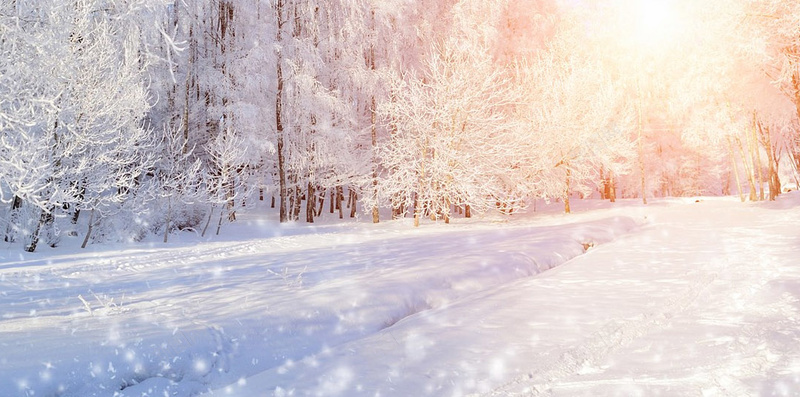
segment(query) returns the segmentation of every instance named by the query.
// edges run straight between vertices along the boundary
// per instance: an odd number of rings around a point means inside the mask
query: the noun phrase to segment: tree
[[[538,194],[543,197],[557,198],[564,200],[565,212],[570,213],[570,196],[574,190],[586,196],[599,178],[599,169],[614,175],[625,175],[629,170],[629,159],[633,157],[633,147],[627,136],[633,121],[633,109],[623,101],[624,96],[597,64],[571,55],[571,51],[564,47],[554,46],[526,69],[524,80],[527,93],[525,117],[527,128],[537,136],[534,147],[529,149],[541,156],[539,170],[531,169],[532,175],[537,175]]]
[[[18,26],[13,32],[18,35],[6,43],[24,48],[32,61],[25,66],[31,71],[16,76],[18,83],[8,83],[10,88],[28,91],[10,103],[10,107],[31,112],[32,119],[3,129],[6,135],[15,129],[20,137],[6,140],[5,147],[15,151],[7,157],[9,163],[19,166],[31,161],[13,157],[21,155],[29,156],[40,163],[23,165],[26,172],[35,170],[38,175],[32,179],[21,174],[11,175],[4,180],[14,196],[14,206],[27,205],[39,208],[39,218],[31,232],[26,250],[34,252],[43,233],[48,235],[48,244],[57,244],[59,233],[54,223],[56,212],[67,205],[76,213],[81,209],[97,210],[122,201],[135,185],[135,179],[147,162],[141,143],[149,138],[148,132],[141,124],[149,105],[144,90],[144,79],[138,45],[138,27],[126,23],[122,17],[141,10],[121,5],[113,8],[104,8],[94,1],[65,2],[53,0],[38,5],[35,11],[22,8],[10,19]],[[22,54],[12,54],[10,59]]]

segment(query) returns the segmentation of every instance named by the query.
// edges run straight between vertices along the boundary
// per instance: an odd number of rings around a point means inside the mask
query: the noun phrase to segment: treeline
[[[796,177],[800,160],[797,130],[800,96],[796,63],[800,44],[789,28],[800,19],[800,10],[778,2],[684,2],[685,11],[707,19],[685,34],[702,34],[705,40],[677,41],[658,51],[636,48],[619,38],[631,33],[613,23],[614,8],[596,4],[566,5],[550,0],[443,0],[420,2],[393,0],[181,0],[11,0],[0,5],[0,194],[5,241],[21,243],[32,252],[43,242],[54,247],[65,234],[81,235],[84,246],[92,241],[135,241],[151,233],[162,233],[165,242],[173,230],[193,228],[204,235],[235,219],[237,209],[253,200],[271,200],[282,221],[312,221],[326,211],[353,216],[357,210],[379,222],[382,209],[390,209],[393,217],[442,220],[495,210],[510,214],[525,208],[535,199],[562,200],[569,212],[569,197],[598,195],[602,198],[741,193],[755,201],[780,194],[780,175]],[[716,10],[731,7],[722,19]],[[771,15],[775,18],[751,18],[747,15]],[[749,35],[733,35],[745,28]]]

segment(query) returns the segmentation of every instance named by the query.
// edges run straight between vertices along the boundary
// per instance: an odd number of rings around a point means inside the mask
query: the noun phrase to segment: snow
[[[645,206],[634,201],[573,203],[574,215],[558,214],[559,204],[538,205],[539,212],[506,218],[454,219],[450,225],[428,223],[413,229],[409,219],[372,224],[350,222],[278,226],[262,209],[250,209],[220,237],[202,238],[190,233],[171,237],[172,242],[95,246],[85,251],[70,246],[29,254],[10,244],[0,250],[0,396],[310,396],[705,395],[797,395],[800,391],[800,274],[796,252],[800,243],[800,195],[791,192],[774,203],[741,203],[732,198],[664,199]]]

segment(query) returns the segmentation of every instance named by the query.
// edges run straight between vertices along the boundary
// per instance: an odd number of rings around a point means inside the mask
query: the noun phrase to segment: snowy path
[[[769,204],[742,204],[728,199],[658,202],[645,208],[630,202],[613,209],[587,210],[572,216],[538,214],[502,223],[479,221],[414,229],[400,223],[358,224],[279,228],[264,225],[257,219],[240,224],[226,241],[141,245],[83,251],[63,249],[56,255],[22,255],[14,246],[0,252],[0,396],[243,396],[324,396],[689,395],[800,395],[800,236],[800,194]],[[599,244],[583,255],[585,241]]]
[[[651,226],[598,248],[542,275],[516,281],[464,298],[446,307],[420,313],[374,335],[307,358],[303,362],[258,374],[239,385],[221,389],[213,395],[277,395],[337,395],[444,396],[473,394],[491,396],[524,395],[637,395],[702,396],[797,395],[800,391],[800,264],[797,260],[799,207],[780,211],[722,201],[651,208]]]
[[[694,208],[696,214],[687,214],[685,208],[662,212],[650,231],[605,246],[547,275],[567,284],[559,287],[559,294],[574,299],[579,292],[568,284],[593,289],[594,296],[585,299],[601,309],[574,319],[574,328],[583,330],[577,339],[559,338],[553,354],[539,354],[538,365],[486,395],[708,395],[735,396],[800,394],[800,264],[796,258],[799,242],[797,207],[789,216],[781,211],[747,210],[701,203]],[[530,333],[540,332],[534,326]]]

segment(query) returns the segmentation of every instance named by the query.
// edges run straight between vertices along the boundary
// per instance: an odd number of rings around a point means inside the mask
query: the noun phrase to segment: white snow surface
[[[61,247],[28,254],[12,243],[0,249],[0,396],[484,396],[544,395],[565,396],[713,396],[800,395],[800,195],[793,193],[773,203],[743,203],[731,198],[673,199],[656,201],[646,206],[628,200],[613,204],[591,201],[579,202],[575,215],[558,214],[559,204],[538,207],[539,212],[504,218],[490,217],[411,227],[409,221],[278,225],[261,209],[252,209],[217,237],[203,238],[186,232],[167,245],[155,242],[76,249],[69,240]]]

